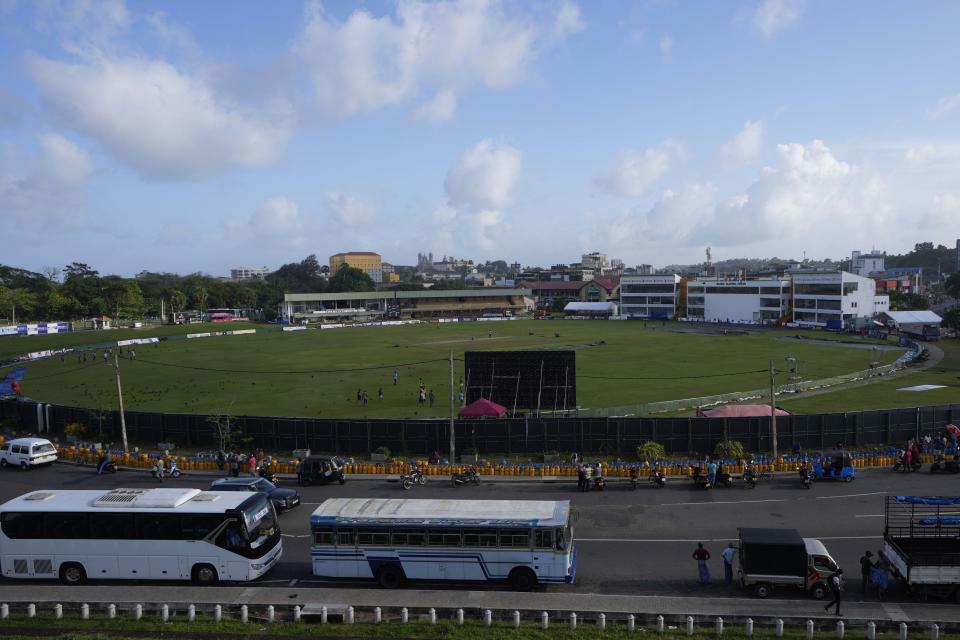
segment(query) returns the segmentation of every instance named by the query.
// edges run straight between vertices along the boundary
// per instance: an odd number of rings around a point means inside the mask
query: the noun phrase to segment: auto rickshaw
[[[814,479],[821,480],[828,479],[849,482],[853,480],[855,476],[854,466],[850,454],[845,452],[823,457],[823,458],[814,461],[812,471]]]
[[[297,466],[296,472],[298,485],[307,485],[326,484],[334,482],[345,483],[345,478],[342,467],[337,458],[328,456],[310,455],[303,459]]]

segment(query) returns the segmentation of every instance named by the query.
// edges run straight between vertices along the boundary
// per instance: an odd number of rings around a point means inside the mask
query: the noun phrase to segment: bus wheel
[[[80,585],[86,582],[87,577],[84,569],[82,565],[78,563],[65,563],[61,565],[59,575],[62,582],[69,585]]]
[[[216,569],[212,566],[208,564],[200,564],[195,566],[192,571],[192,582],[197,585],[204,586],[215,585],[218,581],[218,575]]]
[[[538,582],[535,573],[530,569],[526,567],[517,567],[510,571],[508,578],[509,583],[515,590],[522,591],[528,591],[536,587]]]
[[[377,582],[382,588],[389,589],[398,588],[403,581],[403,575],[401,569],[395,565],[384,565],[378,569],[376,576]]]

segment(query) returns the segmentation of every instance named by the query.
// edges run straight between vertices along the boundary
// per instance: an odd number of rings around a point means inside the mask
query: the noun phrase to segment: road
[[[716,580],[706,588],[696,584],[696,566],[690,555],[700,540],[712,553],[711,572],[722,579],[721,549],[736,538],[738,527],[797,527],[803,536],[820,538],[847,572],[851,582],[849,595],[859,600],[858,559],[867,548],[875,552],[881,545],[884,494],[948,495],[960,493],[960,477],[922,473],[906,475],[885,470],[862,471],[853,483],[820,483],[805,491],[793,474],[777,477],[770,483],[751,490],[741,485],[707,491],[692,488],[690,480],[677,478],[660,490],[644,485],[632,492],[624,481],[614,478],[605,492],[577,493],[574,481],[485,483],[478,487],[453,488],[447,481],[432,477],[425,486],[404,492],[394,480],[348,480],[345,485],[301,488],[303,505],[281,516],[285,547],[283,559],[258,585],[265,587],[326,587],[375,588],[371,583],[319,580],[310,574],[309,514],[327,497],[374,497],[500,499],[571,499],[576,516],[575,537],[578,550],[578,574],[576,586],[549,586],[546,592],[665,596],[740,597],[743,593]],[[0,471],[0,502],[36,489],[80,489],[157,486],[146,471],[121,471],[117,476],[97,476],[91,468],[60,465],[27,472],[11,469]],[[186,475],[177,480],[167,479],[162,486],[209,487],[212,475]],[[462,586],[428,584],[423,588],[458,589]],[[906,599],[906,595],[894,589],[889,600]],[[0,580],[0,585],[11,586],[11,580]],[[157,588],[178,588],[158,583]],[[800,594],[781,596],[803,598]]]

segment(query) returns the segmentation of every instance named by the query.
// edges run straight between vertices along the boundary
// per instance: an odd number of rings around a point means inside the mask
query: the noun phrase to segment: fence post
[[[30,603],[27,607],[27,617],[30,618],[34,618],[36,615],[36,604],[32,603]]]
[[[627,620],[627,632],[635,632],[635,618],[634,614],[629,614]]]
[[[163,622],[169,622],[169,607],[166,603],[161,606],[161,618]]]
[[[658,615],[656,619],[656,624],[657,632],[663,634],[665,626],[664,623],[664,618],[662,615]]]
[[[752,637],[753,635],[754,622],[751,618],[747,618],[745,625],[745,637]]]
[[[549,614],[545,611],[541,611],[541,629],[546,630],[549,628]],[[931,640],[937,640],[935,637]]]
[[[930,636],[931,640],[939,640],[939,626],[935,623],[931,625],[930,632]]]
[[[293,622],[301,622],[301,617],[302,611],[300,605],[295,605],[293,608]]]
[[[900,623],[899,628],[899,640],[907,640],[908,632],[906,623]]]
[[[485,609],[483,613],[483,622],[484,626],[489,627],[492,625],[492,613],[490,609]]]
[[[245,604],[240,606],[240,619],[242,623],[247,623],[249,618],[248,606]]]
[[[428,616],[429,624],[434,625],[436,624],[437,620],[436,612],[435,608],[430,608],[428,611]]]
[[[837,622],[836,629],[836,635],[838,640],[842,640],[844,636],[845,632],[845,625],[842,620]]]
[[[811,620],[807,620],[806,625],[806,640],[812,640],[814,636],[814,622]]]
[[[222,619],[222,606],[218,603],[214,608],[214,620],[219,623]]]
[[[373,610],[373,624],[380,624],[382,620],[382,612],[381,607],[375,607]]]
[[[107,608],[107,614],[109,619],[115,619],[116,617],[116,605],[114,604],[109,604]]]
[[[272,624],[275,620],[275,609],[274,605],[269,605],[267,608],[267,622]]]
[[[409,610],[405,607],[401,609],[401,623],[403,624],[407,624],[409,620]]]
[[[575,612],[571,612],[569,616],[569,625],[570,629],[575,630],[577,627],[577,615]],[[6,607],[6,605],[3,606]]]
[[[606,617],[604,613],[599,613],[597,620],[597,628],[602,631],[606,629]]]
[[[134,619],[138,621],[142,619],[143,611],[143,605],[138,603],[134,608]]]
[[[694,634],[694,618],[691,616],[687,616],[686,621],[686,635],[691,636]]]
[[[460,607],[456,612],[456,623],[459,627],[464,625],[464,610]]]
[[[326,624],[328,621],[328,611],[326,605],[322,605],[324,606],[321,606],[321,624]]]
[[[784,623],[782,619],[776,619],[775,634],[778,638],[783,636],[784,628]]]
[[[89,619],[89,604],[85,603],[81,605],[81,619],[85,620]]]
[[[195,620],[196,610],[196,606],[193,604],[189,604],[187,612],[187,618],[188,622],[192,622]]]
[[[9,605],[6,603],[2,603],[0,606],[0,619],[7,619],[9,616]]]
[[[519,610],[514,610],[512,615],[513,621],[513,628],[519,628],[520,624],[521,616]]]
[[[875,640],[876,634],[876,627],[875,622],[871,621],[866,624],[866,636],[867,640]]]
[[[59,603],[55,605],[54,610],[54,617],[57,619],[62,619],[63,615],[63,608],[62,604]]]
[[[723,617],[717,617],[715,623],[715,632],[718,637],[723,635]]]

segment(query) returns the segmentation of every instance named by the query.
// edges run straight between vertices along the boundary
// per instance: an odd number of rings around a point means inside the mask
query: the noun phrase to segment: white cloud
[[[4,228],[14,237],[20,235],[41,238],[76,228],[85,217],[84,204],[87,182],[95,170],[89,156],[73,142],[57,133],[44,133],[38,137],[38,151],[31,153],[8,147],[0,160],[0,211],[4,212],[5,219]]]
[[[731,141],[722,147],[721,152],[725,159],[740,164],[749,162],[758,158],[762,151],[764,132],[764,124],[760,121],[747,121]]]
[[[682,145],[676,141],[666,140],[657,146],[648,148],[642,152],[631,150],[626,153],[617,167],[611,171],[596,176],[593,181],[597,186],[615,194],[628,197],[640,197],[650,187],[666,175],[673,163],[682,154]]]
[[[522,158],[522,154],[518,149],[506,144],[498,144],[489,139],[485,139],[462,154],[457,164],[449,169],[445,182],[445,190],[452,205],[478,210],[485,208],[497,209],[510,205],[516,187],[519,181]]]
[[[932,200],[929,212],[922,218],[922,226],[937,229],[945,229],[949,232],[955,232],[957,225],[960,220],[960,194],[946,193],[935,195]]]
[[[415,110],[414,115],[415,119],[425,121],[436,122],[449,121],[454,117],[456,108],[456,96],[452,91],[444,89],[439,91],[431,98]]]
[[[134,167],[145,176],[163,178],[196,178],[211,175],[236,167],[258,167],[274,162],[290,136],[289,122],[280,114],[275,117],[253,112],[220,96],[203,78],[186,74],[166,62],[136,58],[114,59],[102,55],[73,63],[35,57],[28,66],[45,101],[64,122],[78,131],[94,137],[111,153]]]
[[[960,93],[940,98],[936,104],[928,111],[928,116],[933,119],[937,119],[945,117],[951,114],[960,107]]]
[[[352,226],[371,225],[376,219],[379,208],[377,204],[368,200],[355,196],[338,192],[327,193],[327,205],[335,221],[343,225]]]
[[[668,35],[663,35],[659,42],[659,47],[661,54],[663,58],[668,59],[671,57],[674,46],[674,41],[672,37]]]
[[[532,63],[542,51],[583,27],[576,5],[565,2],[542,15],[535,9],[523,15],[515,5],[492,1],[458,0],[451,2],[435,3],[410,0],[399,3],[394,16],[375,16],[360,8],[342,21],[330,16],[318,4],[312,7],[303,33],[294,48],[294,57],[309,77],[317,110],[326,117],[344,117],[402,103],[419,96],[423,90],[459,92],[472,88],[501,89],[516,85],[525,79]]]
[[[228,239],[244,243],[250,243],[267,250],[278,249],[300,250],[310,246],[313,240],[309,237],[315,229],[315,219],[301,211],[297,203],[284,196],[276,196],[267,200],[250,216],[229,218],[225,222],[226,232]]]
[[[449,203],[434,211],[430,226],[433,237],[433,248],[440,252],[475,250],[491,251],[502,245],[504,234],[512,228],[504,210],[512,206],[521,173],[522,153],[514,147],[486,139],[462,153],[458,160],[448,171],[444,185]]]
[[[804,0],[762,0],[752,17],[752,26],[764,39],[769,39],[790,26],[800,18],[803,11]]]

